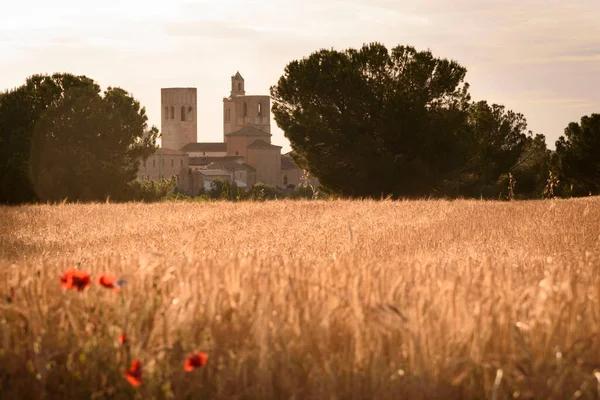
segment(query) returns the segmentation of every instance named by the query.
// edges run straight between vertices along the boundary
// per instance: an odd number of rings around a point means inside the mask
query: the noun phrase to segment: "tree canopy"
[[[509,173],[521,157],[531,136],[524,117],[499,105],[471,101],[465,77],[467,70],[455,61],[434,57],[430,51],[419,51],[409,46],[398,46],[389,51],[381,44],[373,43],[356,50],[320,50],[301,60],[290,62],[276,85],[271,88],[274,118],[291,143],[295,160],[320,180],[324,187],[341,195],[367,197],[391,195],[398,197],[465,195],[479,196],[486,185],[496,185],[502,173]]]
[[[565,128],[564,133],[556,142],[555,162],[560,173],[562,182],[569,187],[564,189],[569,195],[577,195],[600,194],[600,114],[591,114],[591,116],[583,116],[580,123],[572,122]]]
[[[135,178],[139,161],[154,152],[158,131],[154,126],[148,131],[146,111],[132,96],[123,89],[110,87],[102,93],[99,86],[90,78],[68,74],[30,76],[24,85],[0,95],[0,203],[15,203],[36,200],[101,200],[109,196],[118,197],[126,185]]]
[[[531,134],[527,132],[527,123],[525,117],[521,114],[508,110],[502,105],[494,104],[490,105],[485,101],[471,103],[467,111],[466,132],[465,139],[469,144],[469,151],[464,155],[465,169],[468,173],[470,179],[463,182],[464,186],[461,194],[468,196],[497,196],[501,186],[505,183],[502,178],[509,173],[513,173],[516,166],[523,157],[528,140],[532,140]]]

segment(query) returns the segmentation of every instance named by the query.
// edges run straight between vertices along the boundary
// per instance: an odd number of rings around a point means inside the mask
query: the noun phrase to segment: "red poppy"
[[[142,381],[142,366],[140,360],[133,360],[130,369],[125,370],[125,376],[127,380],[132,386],[136,387],[140,385]]]
[[[188,356],[185,362],[184,366],[184,370],[188,372],[192,371],[198,367],[205,366],[208,358],[207,354],[203,352],[198,352],[196,351]]]
[[[115,290],[115,291],[119,291],[120,287],[118,283],[118,279],[117,277],[112,275],[103,274],[98,278],[98,283],[102,286],[106,288],[111,288]]]
[[[68,290],[72,289],[76,289],[79,291],[83,291],[90,283],[90,278],[88,273],[74,269],[68,269],[59,279],[61,282],[61,287]]]
[[[120,334],[118,338],[119,343],[123,344],[124,345],[128,344],[128,342],[127,338],[125,334]]]

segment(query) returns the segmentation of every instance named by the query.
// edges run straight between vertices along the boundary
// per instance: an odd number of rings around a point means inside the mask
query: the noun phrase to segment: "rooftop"
[[[270,144],[262,140],[258,139],[259,140],[256,140],[246,148],[251,149],[280,149],[283,147]]]
[[[229,177],[231,175],[229,171],[220,169],[212,169],[210,170],[199,170],[200,173],[205,176],[225,176]]]
[[[242,162],[243,160],[243,156],[226,156],[222,157],[189,157],[189,166],[203,166],[208,165],[215,162],[223,162],[234,161],[238,160]]]
[[[168,155],[176,155],[187,156],[187,153],[167,148],[161,148],[163,147],[157,149],[155,153],[155,154]]]
[[[206,142],[204,143],[189,143],[180,149],[180,151],[185,152],[227,152],[227,147],[226,143],[216,142],[212,143]]]
[[[161,91],[179,90],[186,90],[191,91],[195,91],[198,89],[195,87],[170,87],[168,88],[161,88]]]
[[[227,133],[226,136],[270,136],[272,135],[256,128],[249,126],[245,127],[233,132]]]
[[[207,167],[209,169],[218,169],[231,171],[234,170],[242,170],[255,171],[255,168],[244,162],[232,161],[220,161],[218,162],[214,162],[210,163]]]

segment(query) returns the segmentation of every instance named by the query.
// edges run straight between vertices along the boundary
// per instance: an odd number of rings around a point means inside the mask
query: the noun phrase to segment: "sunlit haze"
[[[198,91],[198,141],[222,141],[222,98],[229,95],[230,78],[238,69],[246,80],[246,94],[267,94],[282,74],[286,64],[322,48],[343,49],[377,41],[390,48],[399,44],[413,45],[418,49],[429,49],[437,56],[454,59],[468,69],[467,78],[474,99],[499,103],[525,115],[533,132],[545,134],[550,148],[568,123],[600,110],[600,0],[557,1],[551,0],[457,0],[453,1],[435,0],[302,0],[147,1],[133,0],[90,2],[68,0],[12,2],[3,5],[0,15],[0,90],[21,86],[27,76],[38,73],[67,72],[86,75],[104,87],[119,86],[131,92],[147,109],[150,122],[160,128],[160,88],[165,87],[196,87]],[[272,120],[273,142],[284,146],[282,152],[289,151],[289,144]]]

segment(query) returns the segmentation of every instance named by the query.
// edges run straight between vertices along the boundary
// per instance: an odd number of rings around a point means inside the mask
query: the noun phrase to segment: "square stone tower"
[[[161,91],[161,147],[174,150],[178,150],[187,144],[197,142],[197,88],[162,88]]]
[[[270,142],[270,96],[266,95],[246,95],[244,79],[238,71],[231,79],[231,89],[230,96],[223,99],[224,142],[228,142],[228,134],[236,132],[243,128],[250,127],[257,129],[267,134]]]

